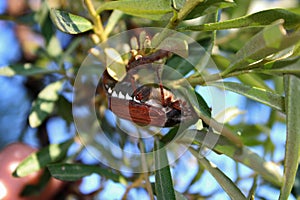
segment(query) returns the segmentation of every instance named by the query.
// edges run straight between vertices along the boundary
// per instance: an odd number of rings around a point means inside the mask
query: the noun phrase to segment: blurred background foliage
[[[38,148],[47,147],[48,153],[39,153],[44,158],[48,156],[39,167],[35,168],[39,163],[24,164],[20,169],[39,169],[47,166],[53,176],[60,179],[69,181],[66,185],[67,190],[58,191],[60,198],[87,199],[149,199],[154,197],[148,192],[153,190],[157,198],[178,199],[219,199],[230,198],[237,199],[241,195],[245,198],[270,199],[285,198],[296,199],[300,194],[300,175],[296,172],[299,159],[300,132],[298,120],[299,66],[299,48],[300,2],[295,0],[282,1],[276,0],[208,0],[190,8],[188,14],[177,22],[172,20],[174,8],[180,12],[189,5],[185,0],[161,1],[129,1],[119,5],[107,1],[35,0],[9,0],[1,3],[0,28],[0,66],[1,113],[0,122],[0,149],[17,140]],[[209,65],[204,72],[206,78],[213,83],[208,87],[218,87],[218,80],[224,79],[226,94],[226,109],[217,112],[212,108],[213,118],[223,120],[230,131],[238,134],[245,147],[241,155],[234,154],[241,148],[231,144],[226,138],[222,141],[228,145],[218,147],[206,157],[221,170],[215,172],[207,161],[197,157],[193,149],[166,170],[148,174],[122,173],[108,168],[92,157],[80,144],[77,139],[72,114],[72,102],[73,86],[76,74],[83,61],[96,44],[117,33],[139,27],[166,27],[184,32],[192,37],[210,53],[220,72],[220,77],[213,76],[215,72],[210,72]],[[187,75],[187,79],[204,98],[207,104],[211,106],[210,98],[201,92],[201,87],[205,85],[199,75],[183,63],[176,69]],[[111,136],[124,149],[131,141],[117,127],[111,127],[107,114],[102,120]],[[49,155],[51,145],[59,144],[60,155]],[[100,112],[106,113],[105,95],[100,97]],[[68,13],[72,13],[75,17],[65,22],[66,28],[59,27],[60,20],[67,20]],[[175,187],[174,191],[170,189],[164,194],[157,185]],[[281,8],[249,17],[244,16],[272,8]],[[63,174],[59,170],[63,166],[70,170]],[[83,29],[71,30],[68,23]],[[173,183],[169,180],[168,170],[172,172]],[[166,179],[160,180],[156,176],[159,172]],[[97,24],[97,17],[100,11],[101,25]],[[47,103],[46,109],[42,110],[40,105]],[[69,165],[65,163],[80,163],[85,165]],[[167,61],[177,63],[176,57]],[[264,169],[259,166],[265,164],[271,164]],[[153,187],[146,186],[149,179]],[[199,137],[195,144],[203,142]],[[142,10],[149,9],[149,15]],[[78,171],[82,173],[74,178]],[[258,158],[250,156],[255,153]],[[82,93],[83,99],[86,94]]]

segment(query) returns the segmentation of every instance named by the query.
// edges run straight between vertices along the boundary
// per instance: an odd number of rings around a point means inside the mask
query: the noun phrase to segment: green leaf
[[[286,109],[287,117],[287,135],[285,151],[284,168],[284,175],[283,184],[281,188],[280,197],[279,199],[288,199],[291,191],[294,184],[297,171],[300,159],[300,125],[299,121],[300,111],[299,101],[300,95],[300,79],[292,75],[286,75],[285,78]]]
[[[167,73],[163,73],[163,76],[165,76],[167,80],[168,79],[172,80],[171,78],[177,75],[178,73],[183,75],[183,76],[187,74],[192,70],[194,69],[194,66],[188,61],[177,55],[173,55],[169,60],[168,58],[166,65],[171,67],[174,68],[174,72],[171,71],[166,74]]]
[[[55,31],[50,18],[49,8],[48,3],[44,1],[42,4],[40,9],[35,13],[34,18],[35,20],[39,25],[41,29],[41,32],[44,37],[46,40],[46,44],[48,44],[51,38],[54,37],[55,37]]]
[[[21,162],[13,173],[14,177],[23,177],[33,173],[34,172],[38,171],[43,168],[50,163],[56,162],[64,158],[69,148],[74,141],[73,139],[72,139],[60,144],[52,144],[48,146],[43,148],[37,152],[33,153]]]
[[[250,6],[252,6],[252,0],[234,0],[234,1],[236,4],[237,5],[231,8],[227,9],[226,8],[226,12],[228,12],[228,18],[235,18],[247,15],[247,14],[249,11]]]
[[[217,180],[220,185],[229,196],[232,199],[237,199],[242,200],[242,199],[246,200],[246,198],[240,190],[224,173],[211,162],[209,161],[205,158],[199,153],[194,150],[195,149],[190,148],[190,152],[196,157],[201,165]]]
[[[216,120],[225,124],[228,123],[240,115],[245,113],[244,111],[239,109],[240,108],[234,107],[229,107],[227,108],[226,108],[220,112],[214,117]]]
[[[29,122],[30,126],[34,128],[39,126],[44,120],[50,114],[54,111],[56,101],[58,100],[59,96],[58,92],[61,90],[63,83],[62,81],[58,81],[50,84],[46,87],[39,93],[37,98],[33,103],[30,115],[29,116]]]
[[[257,34],[247,43],[239,50],[233,59],[233,61],[229,67],[222,74],[227,74],[230,72],[239,70],[249,68],[249,64],[254,63],[260,60],[265,58],[270,55],[278,52],[293,45],[300,40],[300,31],[298,31],[288,34],[282,26],[281,22],[276,23],[265,28]],[[254,64],[253,68],[256,66]]]
[[[26,64],[16,64],[8,66],[2,67],[0,69],[0,76],[7,76],[9,77],[17,75],[30,76],[44,74],[53,73],[54,71],[47,69],[35,66],[29,63],[24,63]]]
[[[210,118],[211,118],[211,109],[208,105],[206,101],[204,99],[199,93],[195,92],[196,98],[197,98],[197,102],[199,107],[199,111],[205,115],[206,116]]]
[[[57,107],[57,111],[58,115],[64,119],[67,123],[69,125],[74,122],[72,110],[72,103],[67,100],[64,96],[60,95],[58,101],[56,103]]]
[[[269,9],[271,10],[266,10],[255,13],[250,15],[237,18],[221,22],[212,23],[204,24],[196,26],[190,26],[182,28],[180,29],[182,30],[201,31],[205,31],[222,30],[227,29],[247,27],[247,28],[252,27],[262,27],[267,26],[280,19],[284,19],[284,24],[283,24],[285,28],[290,29],[299,27],[300,21],[300,15],[283,9]],[[205,5],[199,4],[203,7]]]
[[[105,47],[104,52],[106,56],[107,71],[110,76],[114,79],[118,81],[122,80],[126,75],[126,66],[120,54],[115,49],[111,48],[106,48]]]
[[[221,82],[223,83],[217,82],[210,82],[212,83],[207,83],[211,86],[213,86],[226,89],[227,90],[243,95],[251,99],[269,106],[274,109],[278,110],[285,113],[284,97],[278,94],[268,91],[264,89],[253,87],[246,85],[238,83],[232,82]]]
[[[266,63],[263,67],[255,69],[253,69],[257,72],[274,75],[277,75],[282,76],[286,74],[294,75],[298,77],[300,77],[300,67],[299,69],[300,63],[300,56],[295,57],[297,58],[289,58],[282,60],[276,60]]]
[[[231,0],[211,0],[200,3],[198,6],[197,6],[189,13],[185,19],[191,19],[206,15],[211,14],[216,12],[220,9],[234,6],[236,4]]]
[[[217,153],[226,155],[234,160],[243,164],[247,166],[262,176],[264,179],[277,186],[282,186],[282,176],[280,172],[279,167],[274,163],[270,162],[266,162],[265,160],[245,146],[241,147],[237,147],[235,144],[230,141],[225,137],[219,134],[213,132],[210,130],[204,129],[202,130],[187,130],[184,134],[185,137],[181,140],[184,143],[190,144],[191,141],[199,146],[203,146],[213,150]]]
[[[92,23],[87,19],[83,17],[69,13],[69,12],[57,10],[58,9],[51,9],[50,14],[52,21],[56,26],[58,29],[64,32],[71,34],[77,34],[85,32],[91,30],[93,27]]]
[[[107,24],[104,31],[104,35],[108,36],[116,26],[119,21],[123,15],[123,13],[122,12],[118,10],[114,10],[109,17],[108,22],[107,20]]]
[[[114,1],[106,2],[102,3],[100,7],[97,9],[97,13],[100,13],[105,10],[119,10],[129,15],[145,18],[153,20],[169,20],[169,18],[173,15],[165,15],[169,13],[171,14],[173,10],[171,6],[171,1],[169,0],[150,0],[152,1],[146,0],[120,0],[118,1]]]
[[[77,164],[60,163],[56,164],[52,164],[47,166],[52,176],[60,180],[67,181],[75,181],[80,179],[86,176],[88,176],[94,173],[99,174],[99,175],[116,182],[124,183],[125,182],[125,178],[123,176],[115,174],[109,170],[101,167],[99,166],[91,165]]]
[[[164,144],[159,141],[160,140],[155,140],[155,146],[154,150],[155,150],[154,154],[155,162],[155,170],[156,168],[155,175],[155,187],[156,191],[157,199],[162,200],[175,200],[175,191],[174,191],[172,179],[169,166],[166,149],[165,150]]]
[[[236,77],[237,78],[243,83],[244,83],[247,85],[249,85],[267,90],[271,90],[269,87],[261,77],[261,76],[255,74],[251,74],[247,73]],[[231,61],[223,56],[219,55],[213,55],[212,57],[217,66],[220,70],[224,70],[230,65]]]
[[[47,46],[47,52],[49,55],[49,56],[53,57],[57,57],[62,54],[63,50],[61,46],[60,42],[56,36],[54,36],[50,38]]]
[[[253,87],[260,88],[264,90],[271,91],[270,87],[266,84],[266,82],[261,78],[262,77],[256,74],[244,74],[242,75],[241,75],[237,77],[240,81],[246,85],[251,85]]]

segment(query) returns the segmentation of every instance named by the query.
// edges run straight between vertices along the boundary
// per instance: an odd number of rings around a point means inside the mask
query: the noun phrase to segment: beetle
[[[161,81],[157,84],[147,84],[141,85],[135,80],[134,76],[140,68],[137,66],[151,67],[151,65],[146,65],[169,55],[170,55],[170,52],[159,50],[147,56],[131,60],[126,67],[128,72],[123,80],[119,81],[112,78],[106,70],[103,72],[102,79],[102,84],[106,92],[108,101],[108,108],[117,116],[143,126],[148,125],[160,127],[172,127],[184,122],[195,122],[196,116],[195,112],[191,106],[185,101],[179,98],[169,89],[162,85]],[[156,76],[159,76],[158,72]]]

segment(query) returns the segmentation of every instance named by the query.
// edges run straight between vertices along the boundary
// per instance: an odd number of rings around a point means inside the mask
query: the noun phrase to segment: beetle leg
[[[179,100],[176,101],[171,103],[171,107],[177,110],[181,110],[181,101]]]
[[[161,70],[161,66],[160,64],[157,68],[157,70],[156,70],[159,83],[160,92],[161,98],[161,103],[163,106],[163,107],[167,106],[167,104],[165,100],[164,91],[163,85],[161,79],[160,74],[161,76],[160,72]]]
[[[134,97],[136,97],[136,99],[142,102],[144,102],[148,100],[149,100],[150,95],[152,90],[152,88],[144,86],[141,86],[140,88],[135,91]]]

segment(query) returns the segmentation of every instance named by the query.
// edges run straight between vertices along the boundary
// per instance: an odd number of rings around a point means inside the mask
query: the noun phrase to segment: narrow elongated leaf
[[[29,118],[29,123],[31,127],[38,127],[43,121],[47,116],[53,112],[55,106],[55,102],[58,100],[59,96],[58,92],[62,87],[63,82],[59,81],[50,84],[40,92],[37,98],[33,103],[31,112]]]
[[[115,49],[111,48],[105,48],[104,51],[106,56],[107,70],[108,74],[113,78],[118,81],[122,80],[125,77],[126,73],[126,69],[125,64],[121,56]]]
[[[64,32],[71,34],[78,34],[92,29],[93,27],[92,23],[87,19],[83,17],[76,15],[70,13],[65,11],[61,11],[56,9],[51,9],[50,14],[52,21],[56,26],[58,29]]]
[[[21,162],[14,172],[13,175],[17,177],[23,177],[40,170],[50,163],[52,163],[60,160],[65,157],[66,154],[71,144],[73,144],[73,139],[72,139],[60,144],[52,144],[48,146],[43,148],[37,152],[34,153],[30,155],[24,160]]]
[[[165,15],[169,13],[171,14],[173,10],[171,6],[171,1],[169,0],[150,0],[152,1],[146,0],[118,0],[120,1],[115,1],[105,2],[101,4],[101,6],[97,9],[97,13],[100,13],[105,10],[119,10],[125,13],[130,15],[149,19],[154,20],[168,20],[171,16],[172,15],[168,16]]]
[[[294,75],[298,77],[300,77],[300,67],[299,69],[300,63],[300,57],[295,57],[297,58],[290,58],[282,60],[274,61],[266,63],[263,67],[254,70],[257,72],[274,75],[278,75],[282,76],[286,74]]]
[[[241,110],[236,107],[229,107],[225,109],[219,113],[214,117],[218,122],[224,123],[224,124],[229,122],[236,118],[238,116],[245,113],[245,112]]]
[[[26,64],[19,64],[11,65],[3,67],[0,68],[0,76],[7,76],[9,77],[17,75],[30,76],[42,74],[52,73],[55,72],[48,69],[35,66],[29,63]]]
[[[287,116],[287,135],[285,151],[284,168],[284,175],[283,184],[281,188],[280,199],[288,199],[289,196],[294,184],[297,171],[300,159],[300,125],[299,121],[300,111],[299,103],[300,93],[300,79],[292,75],[286,75],[285,78],[286,110]]]
[[[290,28],[294,28],[299,27],[300,21],[300,15],[283,9],[269,9],[271,10],[266,10],[262,11],[249,15],[221,22],[211,23],[195,26],[191,26],[183,28],[181,28],[185,30],[200,31],[207,31],[220,30],[236,28],[249,27],[262,27],[267,26],[271,24],[277,20],[282,19],[284,20],[284,27],[289,29]],[[203,5],[200,6],[204,6],[204,3]]]
[[[224,190],[230,197],[232,199],[246,200],[246,198],[236,185],[219,169],[212,163],[195,151],[194,149],[190,148],[190,152],[196,157],[201,165],[207,170],[208,170],[211,175],[217,180],[220,185]]]
[[[233,59],[233,61],[229,67],[225,71],[223,74],[226,74],[230,72],[235,70],[248,68],[250,64],[260,60],[274,53],[276,53],[295,44],[296,42],[300,40],[300,30],[290,34],[287,34],[281,23],[283,22],[278,22],[277,24],[271,25],[265,28],[257,34],[247,43],[239,50]]]
[[[110,16],[107,22],[107,26],[105,27],[104,34],[108,36],[111,32],[116,26],[116,25],[119,21],[123,15],[123,12],[122,12],[118,10],[114,10]]]
[[[278,110],[285,113],[284,97],[278,94],[259,88],[253,87],[246,85],[238,83],[232,82],[223,82],[221,83],[215,82],[213,83],[209,83],[209,85],[214,86],[221,88],[225,88],[225,89],[245,96],[251,99],[269,106],[274,109]]]
[[[59,164],[52,164],[47,166],[52,176],[60,180],[67,181],[75,181],[80,179],[86,176],[88,176],[94,173],[98,174],[107,178],[108,179],[118,182],[123,182],[126,180],[122,176],[115,174],[109,170],[107,169],[101,168],[103,167],[93,165],[75,164],[61,163],[57,163]]]
[[[272,91],[271,90],[270,88],[262,78],[262,77],[256,74],[245,74],[238,76],[238,79],[243,83],[247,85],[252,85],[250,86],[255,87],[263,89],[268,91]]]
[[[44,2],[46,1],[42,2],[41,7],[36,13],[35,11],[34,21],[38,23],[41,30],[42,35],[43,35],[46,40],[46,44],[48,44],[51,38],[55,35],[55,31],[53,28],[51,20],[49,14],[49,9],[48,2]]]
[[[245,85],[250,85],[252,86],[261,88],[266,90],[270,90],[270,88],[260,76],[256,74],[252,74],[246,73],[248,74],[244,74],[237,77],[241,82],[247,84]],[[214,55],[212,56],[214,61],[217,65],[217,66],[220,70],[224,70],[229,66],[231,62],[229,59],[219,55]]]
[[[169,166],[166,150],[162,143],[158,140],[156,140],[155,143],[155,150],[154,154],[155,160],[155,170],[156,168],[155,177],[155,186],[157,198],[160,200],[175,200],[175,191],[174,191],[172,179]]]
[[[185,19],[191,19],[206,15],[217,12],[220,9],[234,6],[235,4],[233,0],[208,0],[210,1],[205,1],[201,3],[197,6],[189,13]]]
[[[189,130],[184,133],[184,137],[180,140],[182,141],[180,142],[190,144],[192,140],[194,142],[192,143],[209,148],[219,154],[223,154],[231,158],[236,161],[241,163],[247,166],[256,172],[264,178],[264,179],[277,186],[282,186],[282,176],[279,167],[274,163],[270,162],[266,162],[265,160],[245,146],[241,147],[238,147],[233,143],[223,136],[212,132],[205,129],[202,130]]]

